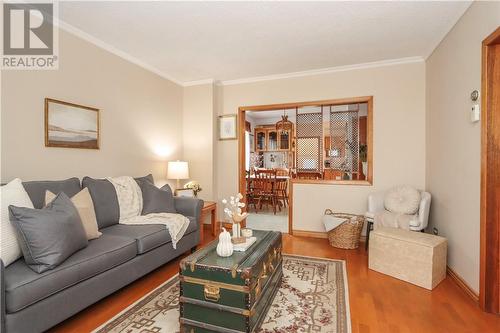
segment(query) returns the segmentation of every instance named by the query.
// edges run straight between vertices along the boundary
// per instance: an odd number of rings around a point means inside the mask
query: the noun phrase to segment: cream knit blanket
[[[165,213],[158,213],[141,215],[143,205],[142,192],[136,181],[131,177],[123,176],[121,177],[109,177],[107,178],[113,185],[116,191],[120,212],[119,224],[134,225],[163,224],[168,230],[172,240],[173,249],[176,249],[176,244],[183,236],[189,224],[189,219],[181,214]]]
[[[414,224],[418,225],[418,215],[410,215],[394,213],[387,211],[383,211],[381,212],[375,213],[374,220],[374,231],[379,227],[390,227],[403,229],[410,230],[410,226]]]

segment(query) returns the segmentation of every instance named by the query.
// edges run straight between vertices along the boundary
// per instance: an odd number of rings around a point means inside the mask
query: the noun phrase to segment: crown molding
[[[265,81],[300,77],[318,75],[354,70],[389,66],[412,63],[425,62],[424,58],[420,56],[410,57],[371,62],[351,65],[340,66],[318,69],[295,72],[281,74],[277,74],[265,76],[253,77],[231,80],[217,82],[217,84],[224,85],[232,85]]]
[[[115,47],[65,22],[59,19],[55,23],[59,28],[84,40],[115,55],[146,70],[151,72],[180,86],[184,86],[183,82],[172,77],[155,67],[150,65],[127,53],[118,49]]]
[[[150,65],[127,53],[67,23],[59,19],[55,23],[59,28],[84,40],[117,56],[144,69],[153,73],[180,86],[185,87],[208,84],[214,84],[219,86],[232,85],[264,81],[292,78],[317,75],[354,70],[380,67],[421,62],[425,62],[425,58],[420,56],[394,59],[372,62],[350,65],[332,67],[310,70],[263,76],[252,77],[230,80],[220,81],[212,78],[207,79],[183,82],[167,74],[155,67]]]
[[[210,84],[214,84],[215,83],[215,79],[203,79],[205,80],[188,81],[183,83],[182,85],[185,87],[200,85]]]

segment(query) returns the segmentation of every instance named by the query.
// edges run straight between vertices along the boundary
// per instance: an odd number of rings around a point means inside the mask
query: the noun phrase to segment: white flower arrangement
[[[235,196],[231,196],[229,202],[227,199],[223,199],[222,202],[224,205],[224,212],[230,219],[237,220],[244,219],[247,215],[247,213],[242,213],[242,208],[246,207],[245,206],[245,203],[239,201],[244,198],[243,197],[241,193],[239,193]]]
[[[202,191],[202,189],[199,183],[195,181],[190,181],[184,185],[184,189],[192,189],[195,195],[197,195],[197,193]]]
[[[241,228],[240,223],[249,215],[241,209],[245,207],[245,203],[239,201],[244,198],[240,192],[235,196],[231,196],[229,201],[225,199],[221,200],[224,205],[224,212],[233,222],[232,229],[233,235],[233,239],[237,239],[241,238],[241,231],[240,233]]]

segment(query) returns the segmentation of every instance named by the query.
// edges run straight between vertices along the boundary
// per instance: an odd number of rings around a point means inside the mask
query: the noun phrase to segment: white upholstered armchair
[[[421,198],[417,215],[417,218],[411,221],[410,226],[410,230],[415,231],[421,231],[427,228],[430,209],[431,201],[431,194],[424,191],[420,191]],[[375,213],[385,211],[385,207],[384,202],[386,192],[378,192],[368,195],[368,210],[364,217],[373,220]]]
[[[431,194],[424,191],[420,191],[420,202],[418,206],[418,210],[415,216],[410,220],[409,225],[409,229],[413,231],[423,231],[427,227],[430,209],[431,201]],[[370,233],[373,227],[374,220],[376,213],[387,211],[384,203],[387,191],[383,192],[379,192],[373,193],[368,196],[368,210],[365,214],[366,219],[367,223],[367,240],[365,244],[367,250],[368,249],[368,245]]]

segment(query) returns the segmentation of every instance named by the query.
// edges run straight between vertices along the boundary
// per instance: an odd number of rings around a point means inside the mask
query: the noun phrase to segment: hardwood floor
[[[356,250],[341,250],[330,247],[326,239],[317,239],[284,235],[284,253],[347,260],[351,316],[353,333],[382,332],[424,332],[455,333],[459,332],[476,333],[500,332],[500,316],[485,313],[448,277],[432,292],[367,269],[368,258],[363,246]],[[178,272],[179,259],[159,268],[145,277],[126,287],[57,326],[50,332],[88,332],[93,330],[147,293]],[[204,240],[205,244],[214,239],[210,230],[206,227]]]

